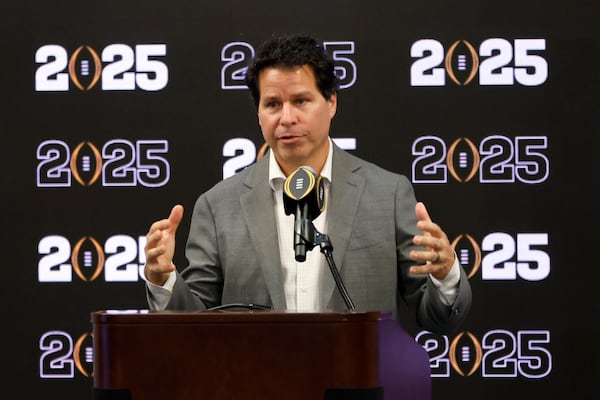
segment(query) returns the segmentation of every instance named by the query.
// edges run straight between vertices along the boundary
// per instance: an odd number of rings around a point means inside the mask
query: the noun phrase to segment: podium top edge
[[[232,323],[252,321],[257,322],[278,322],[287,323],[300,322],[305,323],[312,322],[319,323],[324,322],[328,323],[335,322],[365,322],[391,319],[391,313],[384,311],[356,311],[334,312],[301,312],[264,310],[238,311],[227,310],[215,311],[152,311],[141,309],[130,309],[128,310],[99,310],[91,313],[91,319],[93,324],[112,323],[135,323],[142,324],[162,322],[177,323],[192,323],[215,322]]]

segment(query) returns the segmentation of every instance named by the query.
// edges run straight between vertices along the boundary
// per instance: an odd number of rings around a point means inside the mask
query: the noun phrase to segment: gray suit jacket
[[[397,315],[399,303],[403,301],[415,313],[417,325],[434,332],[451,333],[457,329],[468,313],[471,302],[470,286],[462,267],[458,296],[451,308],[443,304],[432,281],[424,276],[412,276],[407,272],[414,263],[409,257],[413,236],[418,233],[414,208],[416,202],[412,185],[405,176],[393,173],[353,156],[334,145],[332,164],[332,181],[327,201],[328,213],[328,232],[321,232],[328,235],[333,246],[333,257],[349,294],[358,311],[387,310]],[[167,306],[169,310],[200,310],[229,303],[257,304],[269,306],[276,310],[286,310],[286,304],[280,259],[273,196],[268,180],[268,157],[264,157],[257,163],[218,183],[198,198],[194,207],[186,250],[189,266],[178,273],[172,296]],[[348,308],[336,287],[332,274],[326,274],[324,296],[321,301],[330,311],[343,311]]]

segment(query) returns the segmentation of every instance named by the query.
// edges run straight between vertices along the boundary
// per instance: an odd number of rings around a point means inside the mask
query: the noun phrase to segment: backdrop
[[[183,248],[195,197],[222,179],[257,161],[264,143],[247,89],[243,86],[244,69],[256,46],[273,32],[306,32],[321,38],[333,56],[342,83],[332,136],[346,150],[408,177],[436,220],[446,229],[473,287],[473,309],[462,331],[452,337],[438,336],[406,326],[430,356],[434,399],[469,399],[592,398],[600,373],[598,344],[597,201],[593,201],[598,147],[597,107],[600,36],[597,2],[506,1],[502,2],[360,1],[123,1],[5,1],[0,7],[2,42],[2,144],[3,264],[3,345],[2,386],[23,398],[79,399],[91,397],[93,367],[90,313],[101,309],[146,309],[144,284],[140,277],[145,235],[152,221],[167,216],[172,205],[182,203],[188,212],[180,229],[176,265],[185,266]]]

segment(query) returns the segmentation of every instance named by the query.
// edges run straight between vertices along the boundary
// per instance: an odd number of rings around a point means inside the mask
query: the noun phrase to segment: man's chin
[[[286,167],[289,168],[295,169],[308,163],[308,158],[305,151],[300,148],[294,148],[286,147],[284,148],[280,148],[275,151],[274,152],[276,158],[280,164],[284,163]]]

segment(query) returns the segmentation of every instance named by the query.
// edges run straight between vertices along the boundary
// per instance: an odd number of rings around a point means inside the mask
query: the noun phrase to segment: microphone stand
[[[348,293],[334,261],[332,254],[333,247],[329,238],[328,235],[320,233],[314,226],[314,225],[311,221],[307,221],[304,231],[305,236],[302,236],[296,233],[295,244],[299,240],[303,242],[308,250],[312,250],[315,246],[319,245],[321,253],[325,255],[329,268],[333,276],[336,286],[349,310],[353,311],[355,310],[355,306]]]

